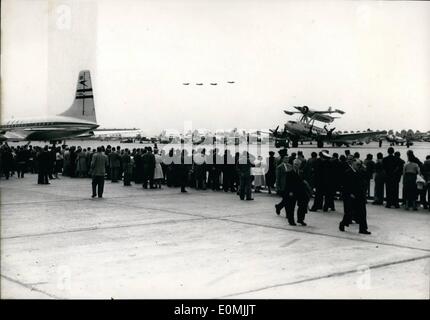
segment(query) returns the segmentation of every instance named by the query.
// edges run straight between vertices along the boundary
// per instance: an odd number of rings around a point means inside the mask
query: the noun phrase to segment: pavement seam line
[[[321,276],[313,277],[305,279],[288,282],[259,288],[253,289],[235,293],[222,296],[214,299],[223,299],[239,295],[250,293],[257,292],[280,287],[293,285],[302,283],[315,281],[319,280],[351,274],[357,272],[356,268],[344,271],[338,272]],[[388,262],[377,264],[369,267],[370,270],[377,269],[399,264],[412,262],[416,261],[430,258],[430,255],[423,255],[425,256],[420,256],[412,258]]]
[[[1,278],[2,277],[7,280],[19,285],[31,291],[35,291],[39,293],[43,294],[49,297],[56,299],[62,299],[62,298],[49,293],[42,290],[36,288],[31,285],[28,285],[10,277],[5,275],[1,274]]]
[[[162,221],[150,223],[145,223],[125,225],[114,226],[100,227],[90,227],[72,230],[56,231],[44,233],[34,234],[30,234],[13,236],[1,238],[0,240],[7,240],[23,238],[32,237],[38,237],[54,235],[59,234],[63,234],[81,232],[104,230],[124,228],[135,227],[150,225],[154,225],[166,223],[172,224],[173,223],[177,223],[195,220],[204,220],[204,218],[194,218],[196,219],[174,220]]]

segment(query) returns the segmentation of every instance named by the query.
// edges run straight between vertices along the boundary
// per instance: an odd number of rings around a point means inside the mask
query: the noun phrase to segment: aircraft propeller
[[[279,125],[273,130],[274,129],[269,129],[269,130],[273,135],[277,135],[279,127]]]

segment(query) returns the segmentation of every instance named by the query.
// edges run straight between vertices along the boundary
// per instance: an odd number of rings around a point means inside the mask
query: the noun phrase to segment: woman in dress
[[[265,178],[264,169],[262,165],[262,157],[260,156],[258,156],[254,163],[255,167],[253,168],[254,182],[255,192],[258,193],[259,193],[263,185],[265,185]]]
[[[162,161],[162,156],[158,154],[158,149],[154,149],[155,165],[154,173],[154,177],[153,178],[155,183],[155,187],[157,187],[161,189],[161,185],[164,178],[162,167],[161,165]]]
[[[55,178],[58,179],[58,173],[62,172],[63,164],[63,156],[59,147],[57,147],[56,150],[56,158],[54,172]]]
[[[86,177],[87,175],[88,170],[87,169],[86,154],[86,150],[84,149],[78,149],[77,162],[77,172],[79,177]]]
[[[403,184],[405,199],[405,207],[407,211],[411,206],[415,210],[417,210],[416,198],[417,196],[417,187],[416,180],[417,182],[417,177],[420,173],[420,169],[417,163],[415,163],[413,155],[408,153],[408,161],[404,167],[403,172]]]

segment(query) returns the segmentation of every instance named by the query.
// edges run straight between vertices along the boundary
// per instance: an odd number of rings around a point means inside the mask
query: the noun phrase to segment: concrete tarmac
[[[422,209],[417,212],[367,205],[370,235],[358,235],[358,225],[352,225],[343,233],[337,229],[342,216],[343,203],[336,201],[336,212],[309,212],[306,217],[307,226],[289,226],[283,213],[278,217],[274,211],[274,204],[279,201],[278,197],[265,194],[254,194],[255,201],[242,201],[233,193],[190,190],[183,195],[178,188],[164,188],[160,190],[143,190],[140,184],[125,188],[122,183],[106,181],[104,199],[91,198],[91,179],[61,177],[47,185],[37,185],[37,176],[28,174],[23,180],[13,177],[8,181],[0,180],[1,205],[1,298],[67,299],[74,298],[260,298],[268,299],[337,298],[430,298],[430,212]]]

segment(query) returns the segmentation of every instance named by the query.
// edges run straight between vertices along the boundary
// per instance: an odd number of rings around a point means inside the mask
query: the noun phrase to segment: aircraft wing
[[[24,141],[26,138],[27,137],[16,132],[5,131],[0,133],[0,141]]]
[[[343,134],[339,133],[339,134],[334,133],[331,138],[326,140],[335,141],[339,140],[342,141],[350,141],[361,140],[383,134],[383,132],[381,131],[366,131],[368,132],[350,133]]]

